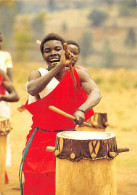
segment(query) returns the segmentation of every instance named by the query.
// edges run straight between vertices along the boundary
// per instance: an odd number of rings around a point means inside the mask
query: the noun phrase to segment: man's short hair
[[[45,36],[41,43],[40,48],[41,53],[43,54],[43,52],[44,44],[48,41],[53,40],[57,40],[61,42],[62,44],[62,46],[65,41],[62,37],[54,33],[50,33],[46,36]]]
[[[78,48],[79,54],[80,52],[80,48],[79,44],[75,41],[71,40],[66,41],[66,42],[69,46],[71,44],[77,46]]]

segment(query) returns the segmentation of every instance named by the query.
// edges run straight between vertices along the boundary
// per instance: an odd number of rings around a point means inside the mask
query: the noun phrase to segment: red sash
[[[5,90],[2,85],[3,79],[3,78],[0,74],[0,94],[5,95]]]
[[[55,146],[56,132],[53,131],[58,130],[63,130],[71,128],[75,128],[75,125],[72,119],[67,118],[52,111],[47,108],[51,105],[56,107],[72,115],[73,115],[75,111],[78,107],[84,103],[87,98],[87,94],[82,90],[81,89],[81,84],[79,76],[76,71],[74,68],[74,72],[76,80],[78,85],[77,89],[74,88],[74,86],[72,78],[69,69],[58,85],[51,93],[42,99],[28,105],[28,101],[26,104],[26,109],[33,115],[32,119],[33,119],[32,131],[31,129],[27,137],[27,141],[28,141],[33,132],[35,127],[47,130],[52,132],[37,131],[34,137],[25,160],[24,169],[25,170],[31,172],[41,172],[54,171],[55,169],[55,158],[53,154],[53,153],[46,152],[46,146]],[[85,113],[85,121],[94,114],[93,110],[91,109]]]

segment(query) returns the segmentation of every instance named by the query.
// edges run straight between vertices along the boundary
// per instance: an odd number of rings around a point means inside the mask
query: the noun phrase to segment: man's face
[[[51,70],[53,68],[60,62],[61,56],[63,53],[64,52],[62,43],[60,41],[56,40],[49,40],[51,41],[47,41],[44,45],[43,52],[43,57],[45,61],[46,61],[48,65],[48,69]]]
[[[78,59],[79,54],[79,50],[77,46],[72,44],[68,44],[67,46],[69,51],[74,55],[74,59],[72,61],[72,65],[73,67],[76,63]]]

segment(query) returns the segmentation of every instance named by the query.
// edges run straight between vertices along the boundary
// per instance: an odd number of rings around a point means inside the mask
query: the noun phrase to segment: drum
[[[115,168],[115,162],[114,157],[118,155],[117,148],[116,137],[114,133],[105,132],[81,131],[73,131],[69,132],[65,131],[57,134],[55,150],[56,160],[56,195],[73,195],[71,194],[80,195],[116,195],[117,193],[116,185]]]
[[[4,192],[5,177],[5,173],[6,159],[6,151],[7,141],[7,137],[8,133],[11,131],[10,122],[9,124],[9,119],[5,117],[1,116],[0,117],[0,194],[3,194]]]
[[[85,125],[85,124],[81,126],[77,126],[76,129],[79,131],[104,131],[102,132],[106,131],[107,126],[109,126],[108,120],[107,117],[107,113],[103,113],[95,112],[95,113],[91,118],[86,121],[88,124],[91,124],[89,125]]]

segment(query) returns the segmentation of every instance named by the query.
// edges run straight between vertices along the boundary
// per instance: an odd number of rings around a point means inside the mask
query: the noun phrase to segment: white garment
[[[12,68],[13,67],[12,62],[11,56],[9,52],[1,51],[0,49],[0,68],[5,72],[7,72],[7,68]]]
[[[0,52],[0,67],[7,75],[7,70],[8,68],[12,68],[13,67],[12,62],[11,56],[9,52],[1,51]],[[1,101],[0,104],[0,115],[3,116],[10,118],[10,103],[3,101]]]
[[[59,83],[59,81],[54,77],[48,84],[45,89],[41,92],[39,94],[41,99],[46,96],[52,91],[54,90]],[[44,68],[40,68],[39,67],[38,72],[40,72],[41,76],[43,76],[47,74],[48,72],[48,70]],[[29,97],[28,104],[32,103],[36,101],[37,101],[35,97],[36,96],[33,96],[29,95]]]
[[[8,52],[2,51],[0,51],[0,67],[7,75],[7,70],[8,68],[12,68],[13,67],[12,63],[11,56]],[[8,118],[10,118],[10,103],[3,101],[1,101],[0,104],[0,116],[4,116]],[[7,167],[11,166],[11,156],[10,141],[10,134],[8,134],[7,139],[7,145],[6,160],[6,167]],[[7,91],[6,93],[8,93]]]

